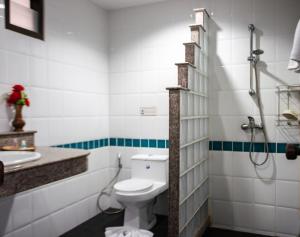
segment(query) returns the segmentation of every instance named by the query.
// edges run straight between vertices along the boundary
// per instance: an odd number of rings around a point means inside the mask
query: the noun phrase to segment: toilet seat
[[[148,191],[153,187],[153,183],[151,180],[141,179],[129,179],[116,183],[114,186],[115,190],[119,192],[125,193],[129,193],[144,192]]]

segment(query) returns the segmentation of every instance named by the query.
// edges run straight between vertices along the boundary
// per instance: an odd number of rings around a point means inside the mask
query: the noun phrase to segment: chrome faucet
[[[252,132],[255,128],[256,129],[262,130],[263,129],[263,125],[259,125],[255,123],[255,119],[253,117],[249,116],[248,117],[248,122],[249,120],[248,124],[244,123],[241,125],[241,129],[244,130],[248,130],[249,128]]]

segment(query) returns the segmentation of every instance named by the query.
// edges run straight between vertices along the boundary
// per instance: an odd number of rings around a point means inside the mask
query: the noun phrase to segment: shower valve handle
[[[249,122],[248,124],[244,123],[241,125],[241,129],[244,130],[253,129],[257,129],[261,130],[263,129],[263,125],[259,125],[255,123],[255,119],[253,117],[249,116],[248,117]]]

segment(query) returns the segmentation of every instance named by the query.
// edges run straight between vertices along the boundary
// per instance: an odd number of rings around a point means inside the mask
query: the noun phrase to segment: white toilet
[[[153,206],[155,198],[156,197],[163,192],[168,189],[168,155],[157,155],[139,154],[141,155],[136,155],[131,158],[131,178],[117,183],[114,186],[115,194],[118,201],[124,205],[125,209],[124,226],[128,226],[140,229],[150,230],[156,223],[156,218],[153,212]]]

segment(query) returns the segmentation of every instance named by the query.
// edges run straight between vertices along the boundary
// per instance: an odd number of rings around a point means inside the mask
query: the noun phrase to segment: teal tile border
[[[105,147],[112,146],[125,147],[146,148],[155,148],[164,149],[169,148],[169,142],[168,140],[160,139],[148,139],[126,138],[101,138],[103,139],[100,139],[85,141],[52,146],[55,147],[65,148],[82,149],[87,150],[91,149],[95,149]]]
[[[224,151],[243,152],[249,152],[250,150],[250,142],[236,141],[210,141],[209,144],[209,150],[214,151]],[[268,143],[268,149],[270,153],[285,153],[285,151],[286,143]],[[266,148],[264,143],[260,142],[254,142],[252,149],[253,152],[266,152]]]
[[[54,147],[68,148],[79,149],[83,149],[87,150],[111,146],[141,148],[148,148],[169,149],[169,140],[159,139],[150,139],[128,138],[103,138],[101,139],[91,140],[65,144],[53,146]],[[250,142],[236,141],[209,141],[209,150],[218,151],[248,152],[249,152],[250,148]],[[268,143],[268,149],[270,153],[285,153],[286,143]],[[255,142],[252,147],[253,152],[267,152],[264,143],[260,142]]]

